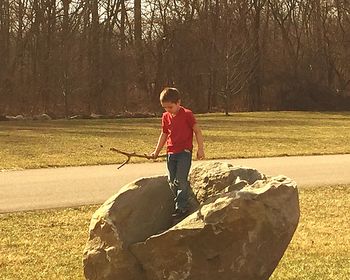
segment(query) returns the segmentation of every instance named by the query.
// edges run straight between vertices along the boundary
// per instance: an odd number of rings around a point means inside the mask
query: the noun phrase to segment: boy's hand
[[[198,149],[197,154],[197,159],[200,160],[205,158],[204,149]]]
[[[155,159],[158,157],[158,153],[155,151],[154,151],[150,154],[150,158],[151,156],[154,160]]]

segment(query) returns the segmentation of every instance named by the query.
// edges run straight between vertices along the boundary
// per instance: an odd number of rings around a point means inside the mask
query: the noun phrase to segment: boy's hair
[[[160,102],[166,102],[177,103],[180,99],[180,92],[175,88],[171,87],[167,87],[163,89],[163,90],[160,94]]]

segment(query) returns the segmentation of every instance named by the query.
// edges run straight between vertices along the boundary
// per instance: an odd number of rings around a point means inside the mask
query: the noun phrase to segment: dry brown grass
[[[89,120],[75,120],[67,121],[63,120],[42,122],[35,121],[23,122],[0,122],[0,169],[42,168],[40,167],[84,165],[120,163],[124,160],[123,156],[111,152],[107,149],[113,146],[122,150],[134,151],[142,154],[152,152],[156,144],[160,130],[160,119],[145,119]],[[205,141],[207,159],[250,157],[260,157],[290,155],[302,155],[350,153],[350,112],[340,113],[294,112],[255,112],[253,113],[235,113],[228,117],[218,114],[211,114],[197,115],[198,122],[202,128]],[[132,159],[133,162],[146,161],[141,159]],[[100,148],[101,143],[105,148]]]
[[[68,279],[83,279],[81,260],[83,248],[87,238],[89,221],[92,213],[99,207],[95,205],[76,208],[5,214],[0,214],[0,280],[7,280]],[[348,280],[350,273],[350,229],[349,224],[350,202],[350,186],[341,185],[316,188],[304,188],[300,190],[301,219],[298,228],[288,249],[278,267],[271,278],[273,280],[291,279],[306,280]]]

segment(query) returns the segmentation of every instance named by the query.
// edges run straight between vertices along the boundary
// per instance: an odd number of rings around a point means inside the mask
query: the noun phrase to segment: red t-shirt
[[[177,153],[183,151],[184,149],[193,150],[193,127],[196,122],[195,116],[192,111],[181,106],[178,112],[175,116],[168,112],[164,112],[162,116],[162,131],[168,135],[167,140],[167,153]]]

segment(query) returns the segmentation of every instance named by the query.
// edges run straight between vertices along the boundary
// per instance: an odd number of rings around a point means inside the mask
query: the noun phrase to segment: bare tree
[[[0,114],[36,114],[46,112],[53,115],[68,117],[72,114],[114,114],[127,110],[159,111],[158,94],[165,85],[177,86],[183,93],[183,101],[197,112],[215,111],[281,109],[348,109],[350,92],[350,2],[345,0],[328,1],[324,0],[238,0],[234,1],[222,0],[177,1],[167,0],[46,0],[0,0]]]

